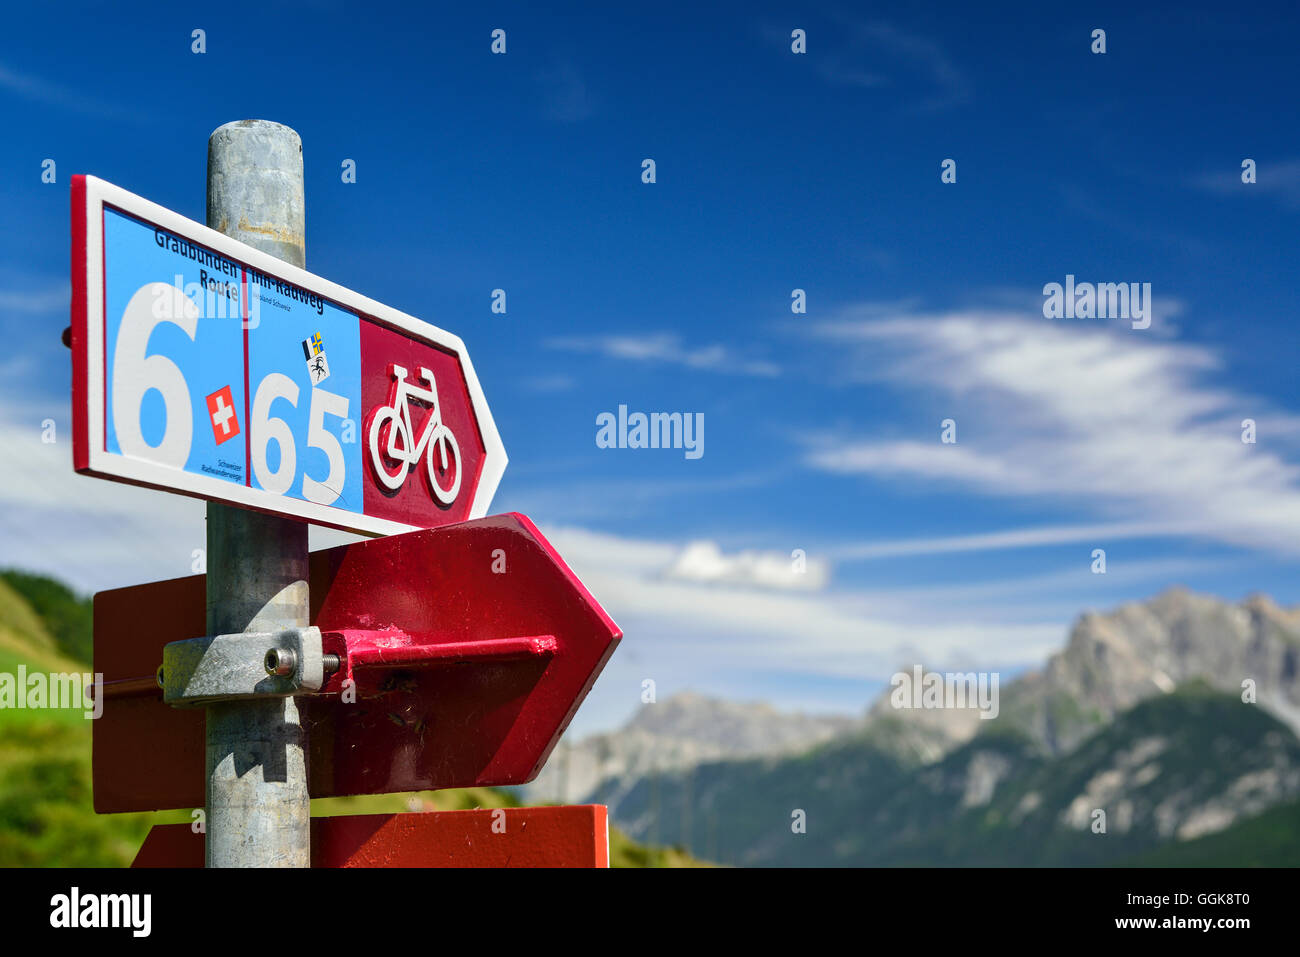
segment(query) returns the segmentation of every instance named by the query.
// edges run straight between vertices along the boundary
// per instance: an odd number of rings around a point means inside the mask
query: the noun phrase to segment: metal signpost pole
[[[310,809],[307,782],[305,736],[294,696],[211,703],[206,715],[206,866],[211,867],[306,867],[310,865]],[[207,506],[207,561],[206,614],[208,635],[305,627],[309,622],[307,522],[209,502]],[[249,120],[227,124],[214,131],[208,143],[207,222],[210,227],[299,267],[305,266],[305,221],[303,162],[300,136],[290,128],[268,121]]]
[[[95,666],[105,675],[103,715],[94,724],[94,802],[98,813],[206,807],[204,854],[189,824],[162,830],[146,859],[221,867],[309,867],[316,835],[318,863],[436,860],[437,827],[421,815],[402,815],[358,857],[357,826],[310,819],[304,699],[328,769],[315,780],[317,798],[528,782],[535,777],[621,638],[622,633],[525,515],[485,516],[508,459],[478,378],[460,337],[305,271],[303,148],[295,131],[267,121],[241,121],[218,128],[209,140],[207,227],[90,174],[71,182],[73,465],[79,473],[207,498],[207,574],[95,595]],[[529,839],[561,840],[564,819],[593,837],[581,859],[608,864],[604,817],[578,808],[536,824]],[[381,537],[307,555],[309,522]],[[455,859],[462,864],[528,858],[525,843],[515,838]],[[472,813],[446,825],[473,845],[486,823]],[[367,709],[346,706],[359,681],[382,701]],[[309,605],[311,568],[323,575],[317,600]],[[473,609],[473,616],[441,614],[448,607]]]

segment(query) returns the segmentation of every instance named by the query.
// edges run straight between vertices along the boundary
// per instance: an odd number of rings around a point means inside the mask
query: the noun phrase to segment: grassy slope
[[[25,665],[29,672],[86,672],[88,668],[73,656],[68,654],[42,618],[10,581],[11,572],[0,572],[0,673],[16,676],[20,665]],[[85,722],[81,712],[73,710],[45,710],[7,709],[0,713],[0,725],[11,726],[19,724],[56,722],[66,724]],[[76,617],[76,609],[69,611],[68,617]],[[43,591],[38,582],[36,590]],[[76,598],[68,593],[74,603]]]
[[[20,638],[21,649],[30,652],[36,649],[53,651],[65,660],[87,662],[92,659],[92,638],[93,612],[91,600],[78,596],[60,582],[47,576],[7,569],[0,571],[0,632],[7,626]],[[23,600],[14,602],[16,596]]]

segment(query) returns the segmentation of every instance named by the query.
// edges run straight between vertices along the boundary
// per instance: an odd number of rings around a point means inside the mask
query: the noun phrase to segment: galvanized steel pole
[[[206,744],[206,867],[307,867],[310,863],[310,811],[307,785],[305,735],[295,698],[288,697],[218,703],[207,707]],[[309,625],[307,523],[209,502],[207,506],[207,633],[211,635]],[[305,222],[302,144],[295,130],[270,121],[248,120],[223,125],[209,137],[206,221],[210,227],[293,264],[305,266]]]

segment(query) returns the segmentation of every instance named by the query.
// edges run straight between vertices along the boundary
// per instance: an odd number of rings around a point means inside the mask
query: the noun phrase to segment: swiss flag
[[[240,428],[234,405],[231,389],[229,385],[205,397],[215,440],[218,445],[240,434]]]

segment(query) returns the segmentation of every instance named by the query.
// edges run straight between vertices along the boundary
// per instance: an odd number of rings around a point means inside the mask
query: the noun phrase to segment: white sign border
[[[458,336],[348,289],[234,239],[99,178],[87,175],[73,178],[73,313],[72,317],[74,452],[74,467],[80,473],[232,504],[360,534],[390,535],[426,528],[270,493],[262,490],[106,451],[105,444],[104,289],[103,208],[107,204],[225,256],[381,322],[430,345],[455,354],[461,366],[485,450],[484,460],[467,520],[485,517],[508,462],[506,452],[464,343]],[[78,194],[84,190],[84,204],[78,208]]]

